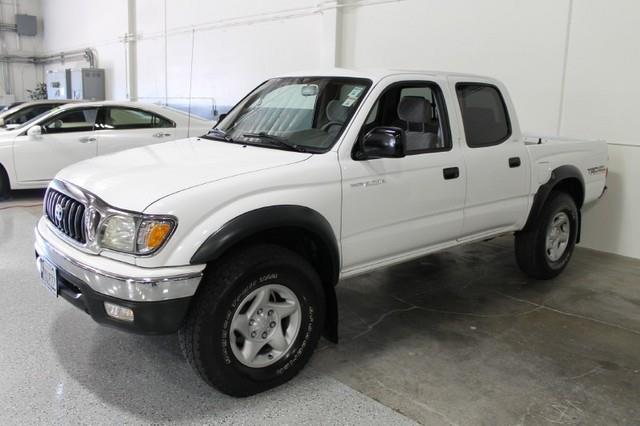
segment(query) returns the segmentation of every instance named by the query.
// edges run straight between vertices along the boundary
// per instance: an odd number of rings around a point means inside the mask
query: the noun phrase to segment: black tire
[[[544,206],[540,216],[530,229],[516,233],[515,242],[515,251],[517,263],[522,271],[533,278],[545,280],[553,278],[562,272],[567,265],[575,248],[578,228],[578,212],[575,202],[571,196],[566,193],[553,191]],[[557,259],[552,259],[550,254],[547,250],[546,244],[547,232],[553,219],[560,213],[565,213],[569,220],[570,227],[567,245],[561,256]]]
[[[10,194],[10,182],[8,176],[4,168],[0,163],[0,200],[3,200],[8,198]]]
[[[323,330],[325,315],[325,296],[319,276],[306,260],[292,251],[276,245],[261,244],[248,247],[228,255],[212,268],[207,270],[185,323],[179,332],[180,345],[187,360],[205,381],[226,394],[239,397],[248,396],[273,388],[290,380],[305,366],[314,351]],[[294,293],[300,303],[301,310],[299,331],[292,345],[278,361],[271,365],[260,368],[252,368],[239,361],[231,347],[230,327],[234,313],[251,292],[269,284],[278,284],[286,287]]]

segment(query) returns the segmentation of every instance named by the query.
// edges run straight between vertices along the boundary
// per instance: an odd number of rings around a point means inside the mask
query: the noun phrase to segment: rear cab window
[[[511,135],[511,125],[505,102],[498,88],[492,85],[483,83],[457,83],[456,92],[461,112],[467,145],[473,148],[497,145],[507,140]]]

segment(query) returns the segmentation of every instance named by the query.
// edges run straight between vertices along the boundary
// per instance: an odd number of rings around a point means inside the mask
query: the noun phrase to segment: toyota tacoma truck
[[[245,97],[205,135],[116,153],[87,160],[61,170],[48,187],[44,201],[44,213],[35,230],[37,265],[46,288],[90,315],[96,322],[137,333],[162,334],[177,332],[186,359],[207,383],[232,396],[252,395],[291,380],[309,360],[321,336],[337,342],[338,312],[335,286],[340,280],[460,245],[514,233],[516,262],[525,274],[538,279],[552,279],[565,268],[580,237],[581,209],[601,196],[605,188],[608,158],[606,142],[523,136],[508,92],[498,80],[478,76],[435,72],[364,72],[334,70],[308,75],[291,74],[266,81]]]

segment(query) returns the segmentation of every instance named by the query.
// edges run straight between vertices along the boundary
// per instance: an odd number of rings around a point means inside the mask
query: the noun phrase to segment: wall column
[[[134,101],[137,100],[138,95],[137,90],[137,45],[136,4],[136,0],[128,0],[127,19],[127,33],[125,42],[127,43],[127,77],[128,89],[127,98]]]

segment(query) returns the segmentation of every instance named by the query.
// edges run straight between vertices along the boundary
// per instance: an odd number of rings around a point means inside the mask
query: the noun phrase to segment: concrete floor
[[[551,282],[534,282],[521,274],[514,263],[511,237],[457,249],[344,281],[338,287],[341,316],[341,344],[323,342],[303,374],[282,388],[247,399],[234,399],[222,395],[203,384],[181,359],[175,336],[149,337],[132,335],[99,326],[63,300],[55,300],[39,284],[33,263],[32,229],[42,210],[38,207],[6,207],[37,203],[40,192],[17,193],[12,201],[0,203],[0,323],[0,424],[57,423],[148,423],[383,424],[527,425],[532,424],[640,424],[640,261],[578,248],[565,274]]]

